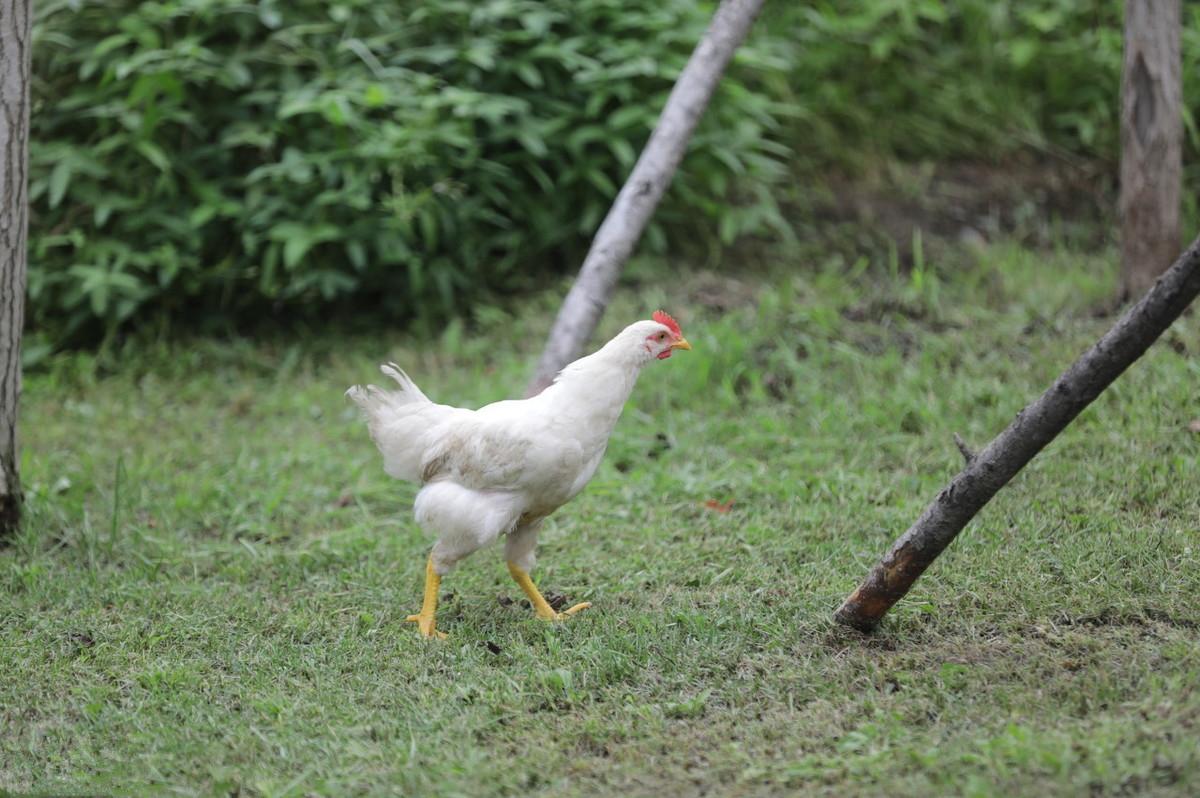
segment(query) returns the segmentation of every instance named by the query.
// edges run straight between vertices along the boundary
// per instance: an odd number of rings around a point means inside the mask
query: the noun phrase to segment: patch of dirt
[[[900,649],[896,638],[885,632],[864,633],[854,629],[839,625],[834,625],[829,628],[824,637],[823,643],[826,648],[838,650],[843,653],[863,649],[875,651],[894,652]]]
[[[1116,195],[1114,173],[1109,165],[1066,159],[1022,155],[995,162],[982,161],[887,165],[860,175],[832,175],[825,178],[824,193],[807,208],[792,208],[792,218],[812,221],[818,239],[838,250],[839,227],[846,226],[856,236],[851,247],[855,256],[865,250],[894,248],[902,265],[911,266],[918,234],[923,248],[945,246],[981,246],[1002,237],[1015,238],[1027,246],[1048,246],[1068,236],[1078,248],[1095,249],[1109,241],[1110,227],[1103,222],[1112,218]]]
[[[847,335],[847,341],[865,354],[871,356],[880,356],[891,348],[898,350],[902,357],[907,359],[918,350],[918,340],[912,333],[889,325],[885,330],[886,335],[869,332],[854,331]]]
[[[67,640],[83,648],[89,648],[95,645],[95,639],[89,632],[83,631],[71,631],[67,633]]]
[[[956,329],[961,329],[963,325],[959,323],[934,317],[928,309],[917,304],[891,298],[872,298],[842,310],[842,318],[852,322],[884,322],[896,317],[919,323],[933,332],[938,333]]]
[[[691,305],[700,306],[721,315],[733,309],[756,307],[758,303],[757,288],[753,284],[741,281],[733,277],[708,271],[702,271],[688,278],[688,300]]]
[[[673,444],[670,438],[666,433],[658,432],[655,436],[655,441],[646,453],[647,458],[652,459],[656,459],[666,452],[673,448]]]
[[[1177,617],[1163,611],[1153,608],[1144,609],[1140,614],[1119,611],[1111,608],[1106,608],[1097,613],[1075,617],[1066,616],[1057,623],[1062,626],[1117,627],[1143,627],[1155,624],[1160,624],[1180,629],[1200,630],[1200,619]]]

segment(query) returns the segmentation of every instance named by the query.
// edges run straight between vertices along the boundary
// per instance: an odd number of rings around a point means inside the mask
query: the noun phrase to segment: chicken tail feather
[[[433,403],[403,370],[392,362],[381,366],[381,372],[397,383],[397,390],[387,390],[374,385],[356,385],[347,390],[345,394],[361,408],[367,421],[370,434],[384,458],[385,471],[391,476],[408,481],[420,481],[421,475],[420,465],[426,451],[434,442],[438,425],[456,413],[468,412],[447,406]]]
[[[409,401],[430,401],[408,375],[394,362],[380,365],[381,372],[395,381],[400,387],[400,393],[410,397]]]
[[[345,395],[355,402],[367,415],[369,421],[377,416],[381,411],[398,410],[405,405],[416,403],[430,403],[429,399],[403,370],[393,363],[380,365],[381,372],[395,381],[399,385],[399,390],[389,391],[374,385],[355,385],[348,389]]]

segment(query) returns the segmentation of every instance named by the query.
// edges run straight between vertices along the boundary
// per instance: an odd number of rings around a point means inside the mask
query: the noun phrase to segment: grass
[[[377,361],[397,359],[436,400],[473,405],[519,393],[553,313],[554,295],[530,299],[515,316],[492,310],[471,331],[452,324],[435,341],[388,333],[297,341],[203,341],[133,348],[119,359],[61,355],[27,378],[23,425],[29,523],[0,557],[0,791],[143,794],[536,796],[611,795],[1190,795],[1200,791],[1200,618],[1200,437],[1186,428],[1200,413],[1200,317],[1188,317],[1003,491],[870,638],[831,625],[831,611],[960,464],[952,433],[982,445],[1111,322],[1094,315],[1114,287],[1113,258],[991,247],[977,257],[901,270],[808,266],[735,280],[691,273],[671,287],[635,268],[605,320],[605,335],[662,304],[677,314],[696,349],[644,373],[592,486],[544,529],[537,577],[542,586],[596,606],[565,625],[535,622],[505,573],[497,551],[480,552],[443,583],[442,644],[421,642],[403,617],[417,608],[427,541],[409,517],[414,488],[387,480],[362,425],[340,394],[349,383],[375,378]],[[705,504],[733,501],[727,514]]]

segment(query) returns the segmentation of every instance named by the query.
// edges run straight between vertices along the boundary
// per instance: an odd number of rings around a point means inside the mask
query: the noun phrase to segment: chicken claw
[[[592,606],[590,602],[582,602],[560,613],[553,610],[529,577],[528,573],[514,563],[508,562],[508,568],[513,578],[522,589],[532,604],[539,619],[549,621],[562,621],[579,612]]]
[[[582,602],[571,607],[563,612],[559,612],[546,616],[539,612],[538,617],[543,620],[552,621],[562,621],[566,620],[573,615],[592,606],[591,602]]]
[[[421,614],[413,614],[406,617],[406,621],[411,622],[416,622],[421,635],[426,638],[431,638],[446,639],[448,634],[436,629],[436,619],[431,615],[427,617]]]

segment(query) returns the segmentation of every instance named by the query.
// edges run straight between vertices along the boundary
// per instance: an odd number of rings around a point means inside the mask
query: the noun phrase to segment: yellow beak
[[[680,337],[671,344],[670,350],[681,349],[690,351],[692,347],[688,341],[684,338]]]

